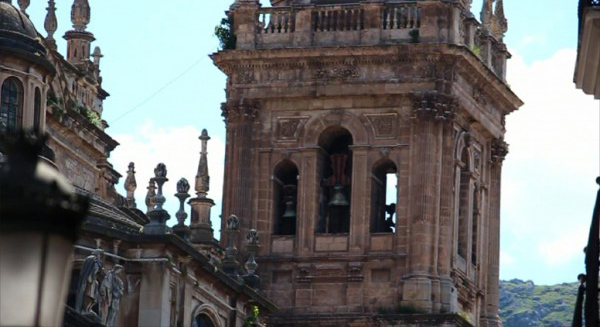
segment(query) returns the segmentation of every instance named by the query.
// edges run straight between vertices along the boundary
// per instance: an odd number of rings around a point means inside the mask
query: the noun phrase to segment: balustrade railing
[[[267,34],[290,33],[294,32],[295,28],[295,13],[289,8],[263,8],[258,11],[257,30],[259,34]]]
[[[413,29],[420,28],[422,19],[422,9],[413,3],[408,5],[396,5],[384,7],[382,11],[382,29],[388,30],[395,29]]]
[[[355,31],[364,29],[364,12],[361,8],[357,7],[333,8],[326,8],[318,8],[312,11],[312,31],[317,32],[344,31]]]

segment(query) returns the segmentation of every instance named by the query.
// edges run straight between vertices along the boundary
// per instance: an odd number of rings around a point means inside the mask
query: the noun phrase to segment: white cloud
[[[167,200],[165,206],[171,217],[167,224],[172,225],[176,223],[175,214],[178,209],[178,200],[173,196],[176,192],[176,182],[183,177],[187,179],[191,185],[190,194],[195,197],[194,186],[195,176],[197,171],[201,147],[201,143],[198,137],[201,132],[198,128],[191,126],[163,127],[156,126],[152,120],[148,120],[130,134],[114,135],[114,137],[120,144],[112,154],[111,160],[115,169],[123,175],[117,190],[124,195],[123,184],[129,162],[135,162],[137,189],[135,195],[138,208],[146,212],[145,197],[149,180],[153,175],[153,171],[158,163],[164,163],[167,168],[169,181],[164,185],[164,194]],[[212,135],[208,145],[209,174],[211,175],[209,196],[218,204],[211,211],[211,218],[216,235],[219,229],[220,223],[219,217],[221,204],[223,179],[224,141]],[[190,222],[189,218],[190,208],[185,205],[188,216],[186,223]]]
[[[581,255],[581,250],[586,240],[586,231],[589,227],[597,186],[593,181],[599,173],[600,161],[600,103],[574,87],[573,78],[576,51],[572,49],[562,49],[547,59],[526,64],[523,58],[517,54],[509,61],[508,80],[514,91],[526,104],[516,112],[508,116],[506,140],[510,145],[510,152],[504,163],[502,181],[502,250],[513,255],[520,265],[511,265],[505,261],[503,278],[542,279],[548,282],[560,282],[572,279],[581,267],[567,267],[567,263]]]
[[[582,256],[583,250],[587,243],[587,235],[590,229],[583,226],[580,227],[556,238],[541,242],[538,249],[544,260],[549,265],[559,265],[568,263],[575,258]]]
[[[500,251],[500,261],[501,265],[512,265],[515,261],[515,260],[508,252],[504,251]]]

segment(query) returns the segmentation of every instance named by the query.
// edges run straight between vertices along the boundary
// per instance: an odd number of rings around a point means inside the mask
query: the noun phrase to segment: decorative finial
[[[167,177],[167,171],[166,167],[163,163],[159,163],[154,170],[154,177],[152,180],[158,185],[158,190],[152,201],[154,208],[147,213],[148,217],[150,218],[150,222],[144,226],[143,233],[146,234],[152,234],[156,235],[169,233],[172,230],[166,225],[166,221],[170,219],[170,217],[167,211],[163,209],[163,205],[166,201],[163,195],[163,186],[166,181],[168,181]]]
[[[179,209],[176,214],[176,217],[178,222],[173,228],[173,232],[181,237],[187,241],[190,237],[191,231],[189,227],[185,225],[185,221],[188,215],[185,211],[184,206],[185,200],[190,197],[189,192],[190,187],[189,183],[186,178],[181,178],[177,183],[177,192],[175,195],[178,199],[180,204]]]
[[[255,259],[256,253],[260,247],[259,243],[259,239],[258,232],[254,229],[250,229],[247,234],[246,238],[248,242],[247,247],[249,257],[247,261],[244,266],[246,269],[247,273],[244,277],[244,281],[245,281],[247,285],[253,288],[257,288],[260,283],[260,277],[256,273],[258,266]]]
[[[508,29],[508,25],[507,20],[504,13],[503,4],[503,0],[496,0],[495,11],[493,19],[492,30],[492,35],[498,40],[503,40],[504,36]]]
[[[237,216],[233,214],[229,216],[227,220],[227,230],[233,231],[237,231],[239,228],[239,220]]]
[[[58,26],[56,14],[55,0],[48,0],[47,14],[45,18],[44,27],[48,34],[46,38],[47,42],[49,46],[52,50],[56,50],[57,46],[56,47],[56,42],[53,36],[56,31]]]
[[[75,0],[72,6],[71,15],[71,20],[73,24],[74,29],[81,32],[85,30],[90,21],[90,8],[88,0]]]
[[[177,193],[174,195],[180,200],[180,207],[178,212],[176,213],[176,217],[178,221],[178,226],[185,226],[185,219],[187,218],[187,214],[184,209],[184,203],[186,198],[190,197],[189,192],[190,187],[189,183],[186,178],[181,178],[177,184]]]
[[[154,170],[155,175],[154,180],[158,186],[158,191],[156,195],[151,202],[155,205],[154,210],[163,210],[163,205],[166,200],[163,194],[162,190],[164,183],[169,180],[166,178],[167,172],[166,165],[160,162]]]
[[[210,138],[206,129],[203,129],[200,137],[199,138],[202,142],[200,155],[201,154],[197,173],[195,183],[195,188],[198,198],[206,198],[207,194],[209,190],[209,186],[210,178],[208,172],[207,149],[207,143]]]
[[[156,195],[156,186],[155,182],[153,178],[150,178],[148,187],[147,188],[147,193],[145,201],[147,208],[147,212],[151,211],[154,207],[154,205],[153,200]]]
[[[134,193],[137,187],[137,185],[135,177],[135,167],[133,162],[130,162],[128,166],[127,176],[125,181],[124,183],[124,187],[127,193],[127,203],[130,208],[136,208],[136,204],[135,200]]]
[[[30,3],[30,0],[18,0],[18,2],[20,9],[23,13],[26,13],[26,10]]]
[[[100,63],[100,60],[103,56],[101,52],[101,51],[100,47],[96,46],[93,51],[92,56],[94,58],[94,62],[98,67]]]
[[[239,264],[236,259],[238,251],[236,247],[236,239],[239,232],[239,220],[237,216],[232,214],[227,220],[226,224],[227,246],[225,250],[225,256],[223,262],[223,268],[225,272],[229,275],[233,277],[238,277],[238,272]]]
[[[483,25],[485,29],[490,30],[491,28],[492,19],[493,15],[493,6],[494,0],[484,0],[480,17],[482,25]]]

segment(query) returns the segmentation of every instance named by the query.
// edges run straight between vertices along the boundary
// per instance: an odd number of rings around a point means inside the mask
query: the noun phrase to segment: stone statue
[[[100,294],[98,279],[98,273],[102,272],[103,263],[102,262],[103,250],[98,249],[85,259],[80,273],[76,297],[75,310],[80,313],[85,314],[90,314],[96,317],[96,314],[92,311],[92,307],[98,302]]]
[[[120,301],[124,291],[124,284],[118,274],[124,270],[123,266],[116,264],[107,274],[102,283],[102,290],[104,290],[104,299],[103,303],[105,307],[106,315],[103,321],[106,327],[114,327],[116,316],[119,309]]]

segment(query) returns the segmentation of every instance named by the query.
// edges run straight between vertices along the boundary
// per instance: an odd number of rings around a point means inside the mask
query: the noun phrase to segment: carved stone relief
[[[341,79],[354,78],[359,77],[359,69],[355,66],[344,66],[346,67],[326,68],[319,68],[314,71],[313,76],[314,79],[323,80],[337,79]]]
[[[297,141],[299,136],[300,131],[304,125],[308,118],[308,116],[300,116],[296,117],[281,117],[277,118],[276,129],[276,141]]]
[[[375,139],[384,139],[393,138],[397,136],[398,123],[397,121],[399,116],[395,113],[388,114],[366,114],[365,116],[369,121],[371,125],[373,133]]]

